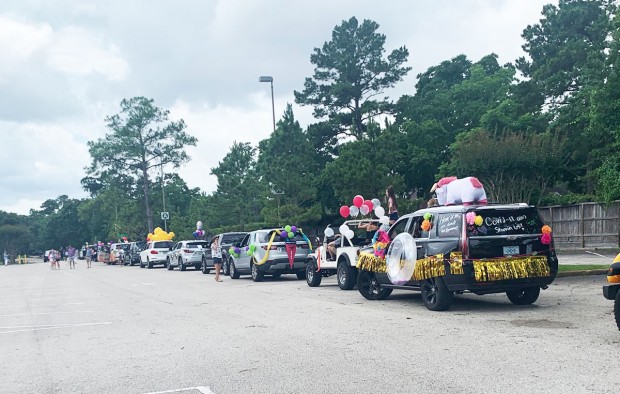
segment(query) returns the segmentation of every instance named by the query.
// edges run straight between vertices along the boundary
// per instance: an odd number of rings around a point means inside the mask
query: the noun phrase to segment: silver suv
[[[255,282],[263,281],[265,274],[278,278],[283,274],[296,274],[298,279],[305,279],[306,273],[306,268],[310,246],[304,237],[300,234],[295,234],[294,241],[296,249],[292,266],[289,261],[286,249],[286,241],[280,236],[281,229],[265,229],[251,232],[246,235],[241,242],[235,245],[239,252],[236,256],[232,254],[230,260],[230,277],[237,280],[242,274],[250,274]],[[254,252],[248,254],[252,249],[252,244]]]
[[[180,241],[175,244],[170,251],[167,256],[166,269],[173,270],[176,266],[180,271],[184,271],[189,266],[193,266],[196,270],[200,270],[202,262],[203,254],[209,246],[206,241],[200,240],[183,240],[185,241]]]

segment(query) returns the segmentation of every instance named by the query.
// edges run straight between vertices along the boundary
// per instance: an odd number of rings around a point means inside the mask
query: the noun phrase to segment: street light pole
[[[273,81],[273,77],[271,76],[260,76],[259,78],[259,82],[268,82],[271,84],[271,88],[272,108],[273,123],[273,127],[274,133],[276,129],[275,120],[275,109],[274,98]]]
[[[155,154],[160,156],[161,181],[162,194],[163,212],[166,212],[165,199],[164,180],[163,163],[163,159],[162,157],[163,153],[158,147],[153,150]],[[164,225],[165,229],[164,229],[167,233],[167,220],[165,216],[164,217]]]

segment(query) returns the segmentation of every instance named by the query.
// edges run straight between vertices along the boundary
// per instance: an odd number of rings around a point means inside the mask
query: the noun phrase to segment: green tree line
[[[14,249],[44,249],[61,245],[116,239],[122,235],[141,240],[154,226],[164,227],[157,213],[163,211],[162,187],[170,216],[169,226],[180,239],[191,238],[197,219],[204,222],[208,233],[289,224],[317,228],[338,219],[338,207],[350,204],[354,194],[381,198],[388,184],[396,188],[400,212],[414,211],[430,197],[429,188],[441,176],[476,176],[482,181],[491,200],[505,203],[566,204],[590,200],[610,202],[620,197],[620,13],[612,0],[560,0],[558,5],[544,5],[539,22],[524,28],[522,34],[525,56],[502,65],[494,52],[474,60],[461,53],[418,74],[414,89],[393,101],[385,93],[399,84],[411,69],[406,65],[410,53],[405,45],[389,51],[378,23],[353,17],[334,27],[330,40],[315,48],[309,59],[315,71],[294,94],[296,104],[312,107],[315,121],[303,129],[289,104],[269,137],[255,146],[243,141],[231,141],[230,149],[210,174],[217,178],[217,189],[210,194],[191,188],[171,170],[160,180],[159,167],[177,168],[189,160],[184,149],[197,141],[186,133],[184,120],[168,120],[168,111],[155,106],[153,100],[141,97],[122,100],[120,113],[106,118],[107,137],[89,143],[92,161],[82,182],[91,197],[79,200],[63,196],[48,201],[27,216],[0,213],[0,245]]]

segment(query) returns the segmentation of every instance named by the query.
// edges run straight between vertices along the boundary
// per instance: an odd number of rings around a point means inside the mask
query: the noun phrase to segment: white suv
[[[349,220],[344,223],[349,229],[353,231],[354,236],[350,239],[339,233],[339,229],[335,229],[333,235],[324,237],[322,245],[317,248],[309,257],[308,263],[306,267],[306,279],[308,286],[313,287],[319,286],[323,276],[327,277],[336,274],[339,287],[343,290],[352,290],[356,284],[358,271],[356,267],[357,261],[358,250],[362,247],[370,245],[375,232],[372,228],[378,229],[381,225],[378,219],[370,219],[368,220]],[[333,242],[335,245],[335,255],[329,252],[328,245]],[[374,227],[368,227],[360,228],[360,225],[365,226],[369,224]]]
[[[174,244],[174,241],[151,241],[147,243],[146,247],[140,254],[140,269],[145,267],[152,268],[156,264],[165,265],[167,261],[167,255]]]
[[[166,266],[168,270],[173,270],[175,266],[181,271],[185,270],[187,266],[193,266],[197,270],[201,270],[202,258],[204,253],[209,246],[206,241],[200,240],[186,240],[177,242],[167,256]]]

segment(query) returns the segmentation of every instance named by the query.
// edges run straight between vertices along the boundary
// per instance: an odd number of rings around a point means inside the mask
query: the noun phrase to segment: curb
[[[562,272],[558,272],[556,278],[567,277],[581,276],[596,275],[605,275],[607,274],[609,270],[607,269],[596,269],[592,270],[570,271]]]

